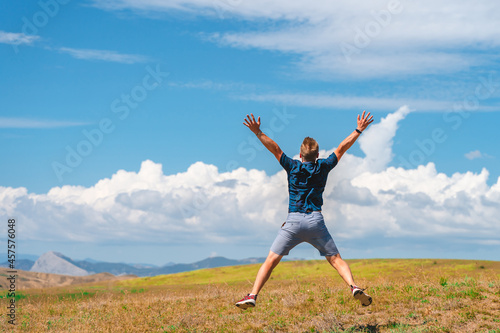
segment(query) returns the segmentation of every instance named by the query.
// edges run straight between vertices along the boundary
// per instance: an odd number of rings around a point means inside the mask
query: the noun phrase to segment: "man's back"
[[[314,162],[303,162],[291,159],[283,153],[280,159],[280,163],[287,172],[288,177],[289,199],[289,212],[301,212],[303,213],[315,211],[320,211],[323,204],[322,195],[326,184],[328,173],[337,165],[337,158],[334,152],[326,159],[319,159]]]

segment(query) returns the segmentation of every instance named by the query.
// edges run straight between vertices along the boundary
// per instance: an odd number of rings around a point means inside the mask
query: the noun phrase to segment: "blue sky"
[[[446,257],[499,259],[500,137],[496,126],[500,120],[500,76],[498,72],[498,17],[500,5],[489,2],[446,1],[439,4],[423,2],[373,1],[368,4],[286,1],[262,2],[210,0],[140,1],[136,0],[82,1],[43,0],[39,2],[4,4],[0,22],[1,77],[0,124],[1,153],[4,159],[0,166],[0,195],[2,215],[18,217],[21,249],[36,255],[53,249],[76,259],[91,257],[102,260],[157,263],[194,261],[214,254],[235,258],[265,256],[286,212],[286,178],[272,155],[255,145],[250,132],[241,124],[246,113],[262,115],[264,129],[272,135],[288,155],[295,155],[304,136],[314,136],[325,151],[331,150],[355,128],[355,116],[365,109],[375,115],[375,125],[362,146],[357,143],[332,177],[325,195],[325,216],[344,257]],[[303,245],[291,256],[318,258],[312,249]],[[418,201],[422,207],[410,213]]]

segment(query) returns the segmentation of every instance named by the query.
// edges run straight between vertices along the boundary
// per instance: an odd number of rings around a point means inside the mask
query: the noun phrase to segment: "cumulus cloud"
[[[91,187],[73,186],[55,187],[43,194],[30,193],[24,188],[0,187],[0,213],[5,216],[15,216],[19,221],[23,239],[45,241],[64,240],[89,243],[136,242],[179,244],[226,244],[235,246],[250,235],[256,245],[269,246],[286,215],[288,199],[286,173],[282,171],[269,175],[259,170],[241,168],[223,173],[213,165],[197,162],[181,173],[165,175],[161,164],[146,159],[138,172],[119,170],[109,178],[103,179]],[[358,141],[365,156],[355,156],[347,153],[330,175],[324,195],[323,211],[328,224],[339,240],[371,239],[375,237],[402,239],[434,237],[459,239],[484,246],[498,245],[500,230],[498,219],[500,212],[500,179],[490,187],[487,183],[489,173],[485,168],[478,174],[470,172],[458,173],[448,176],[437,171],[434,164],[421,165],[414,169],[388,167],[393,155],[391,146],[399,124],[409,112],[408,107],[402,107],[369,128]],[[333,149],[321,152],[321,157],[330,154]]]
[[[341,1],[316,1],[312,2],[281,0],[271,2],[262,0],[248,1],[179,0],[171,1],[140,0],[94,0],[94,5],[107,10],[133,10],[142,14],[162,12],[180,12],[217,18],[235,18],[253,23],[257,21],[262,23],[258,29],[252,23],[252,28],[239,31],[209,33],[206,38],[221,45],[239,48],[256,48],[299,55],[298,66],[306,72],[331,78],[336,76],[373,78],[397,75],[455,72],[465,70],[471,67],[494,63],[500,46],[497,36],[500,31],[497,19],[500,14],[500,4],[486,0],[476,2],[445,0],[438,3],[427,0],[416,2],[401,0],[378,0],[363,2]],[[475,52],[480,53],[482,57],[474,56]]]
[[[392,159],[393,157],[392,151],[393,139],[396,133],[398,122],[405,118],[410,111],[408,106],[403,106],[396,111],[395,113],[389,114],[378,123],[368,128],[359,139],[359,143],[362,151],[366,154],[365,162],[366,168],[372,171],[382,171]]]

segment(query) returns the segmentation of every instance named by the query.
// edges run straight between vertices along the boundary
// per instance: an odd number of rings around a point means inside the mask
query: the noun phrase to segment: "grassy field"
[[[292,332],[481,332],[500,333],[500,262],[455,260],[352,260],[348,261],[359,286],[365,287],[374,300],[372,305],[365,308],[352,298],[350,291],[337,274],[325,261],[284,262],[280,264],[259,296],[257,307],[244,311],[235,307],[233,303],[249,291],[259,265],[217,268],[170,275],[61,288],[31,289],[18,294],[16,331],[25,332]],[[10,331],[5,314],[7,299],[2,291],[0,327],[3,331]]]

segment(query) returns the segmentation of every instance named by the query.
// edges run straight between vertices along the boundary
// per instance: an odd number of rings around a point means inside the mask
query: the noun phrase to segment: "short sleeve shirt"
[[[323,194],[329,172],[336,166],[338,161],[337,157],[334,152],[327,159],[317,159],[316,162],[303,162],[292,159],[283,153],[280,159],[280,164],[286,170],[288,177],[289,199],[289,212],[300,212],[304,213],[314,211],[320,211],[323,203],[322,193]]]

